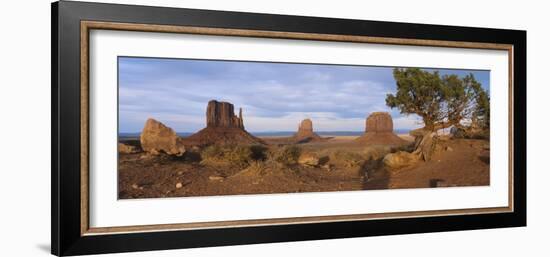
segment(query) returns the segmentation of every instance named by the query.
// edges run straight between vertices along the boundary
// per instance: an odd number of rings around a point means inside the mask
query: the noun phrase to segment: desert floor
[[[354,136],[326,136],[327,141],[301,144],[297,145],[302,152],[312,153],[320,157],[319,165],[307,166],[297,164],[283,165],[272,160],[252,161],[238,165],[222,162],[207,162],[201,158],[201,149],[190,149],[182,158],[165,155],[152,156],[145,153],[119,154],[118,186],[120,199],[140,198],[249,194],[340,191],[382,189],[443,187],[454,186],[480,186],[489,185],[489,142],[485,140],[458,139],[442,141],[432,160],[428,162],[421,162],[405,168],[393,170],[385,168],[381,161],[384,155],[399,149],[383,146],[366,146],[353,142]],[[288,144],[284,138],[263,137],[269,144],[267,151],[276,151]],[[399,135],[404,139],[411,140],[409,136]],[[124,143],[132,143],[131,140]]]

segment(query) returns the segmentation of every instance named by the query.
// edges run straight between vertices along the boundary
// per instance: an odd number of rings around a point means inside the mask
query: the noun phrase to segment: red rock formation
[[[185,143],[188,145],[199,145],[222,144],[265,144],[262,140],[251,135],[244,129],[244,125],[242,113],[242,107],[239,111],[239,117],[235,116],[233,104],[226,102],[219,102],[211,99],[208,104],[206,113],[207,127],[184,139]]]
[[[407,142],[393,133],[393,123],[392,118],[390,114],[386,112],[374,112],[366,119],[365,126],[366,124],[365,134],[355,140],[359,142],[372,145],[401,145]]]
[[[141,148],[145,151],[152,154],[158,154],[162,152],[173,155],[182,156],[185,152],[185,148],[182,139],[170,128],[159,122],[155,120],[150,118],[146,122],[140,137]]]
[[[219,102],[215,100],[211,100],[208,104],[206,113],[207,119],[207,127],[215,127],[234,128],[238,128],[245,129],[242,121],[242,107],[239,112],[239,117],[234,115],[234,108],[233,104],[226,102]]]
[[[311,120],[309,119],[304,119],[299,125],[298,131],[294,135],[294,141],[298,143],[303,143],[313,141],[318,141],[322,139],[320,136],[313,132],[313,125]]]
[[[373,112],[366,120],[366,131],[364,132],[393,132],[393,124],[392,117],[386,112]]]

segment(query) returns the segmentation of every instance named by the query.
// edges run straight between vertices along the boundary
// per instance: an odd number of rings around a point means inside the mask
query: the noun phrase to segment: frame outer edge
[[[527,226],[527,93],[527,31],[519,31],[515,34],[516,38],[515,47],[517,55],[514,56],[514,99],[516,104],[514,106],[514,126],[514,136],[515,140],[514,151],[514,168],[516,172],[524,172],[519,176],[515,176],[515,182],[514,186],[516,191],[522,193],[515,194],[518,210],[515,214],[518,215],[518,226]]]
[[[53,2],[51,5],[51,57],[51,114],[51,152],[52,156],[51,163],[51,254],[55,255],[59,255],[59,235],[60,231],[59,224],[59,174],[58,168],[59,164],[58,157],[58,129],[59,131],[58,122],[59,121],[58,114],[58,91],[59,87],[58,84],[59,78],[58,71],[59,55],[58,57],[59,37],[58,39],[59,29],[58,2]]]
[[[211,11],[174,8],[168,8],[61,1],[52,4],[52,254],[67,255],[169,249],[295,241],[418,233],[525,226],[526,220],[526,173],[517,174],[515,182],[517,189],[515,197],[518,208],[513,213],[505,214],[437,217],[415,218],[411,220],[399,219],[390,224],[382,220],[375,220],[369,223],[345,222],[282,226],[241,228],[124,234],[117,234],[83,237],[78,233],[80,229],[80,215],[75,212],[75,208],[81,204],[79,195],[80,189],[70,183],[80,180],[80,175],[73,170],[75,162],[80,163],[79,154],[70,153],[80,143],[74,130],[80,131],[80,119],[75,120],[75,112],[80,113],[80,105],[70,106],[81,98],[66,99],[80,94],[79,87],[75,89],[74,83],[80,78],[72,73],[74,69],[81,70],[76,64],[73,55],[80,56],[74,46],[78,41],[74,37],[80,26],[75,24],[82,19],[90,19],[122,22],[132,18],[135,22],[157,20],[147,11],[152,9],[160,14],[165,12],[172,15],[165,18],[169,22],[194,24],[198,19],[198,14],[209,14],[199,21],[199,25],[218,25],[225,21],[231,21],[229,27],[242,27],[242,20],[235,21],[236,15],[245,15],[244,21],[254,16],[265,18],[278,15]],[[525,172],[525,145],[526,129],[525,117],[526,103],[526,31],[503,30],[418,24],[378,22],[383,26],[391,27],[390,32],[405,28],[418,27],[418,33],[427,33],[440,30],[443,34],[437,35],[446,39],[481,37],[480,42],[502,42],[518,46],[513,67],[517,70],[514,88],[517,107],[514,112],[514,117],[518,117],[513,124],[519,126],[515,130],[515,162],[514,167],[521,172]],[[289,20],[313,20],[318,19],[326,23],[330,20],[336,24],[352,24],[352,29],[341,28],[358,34],[357,22],[373,23],[369,21],[349,21],[316,17],[283,16],[279,15],[278,24],[292,28],[299,26],[285,23]],[[121,17],[116,16],[123,9],[127,11],[138,10],[139,14],[127,13]],[[270,28],[272,24],[266,25],[265,19],[252,27]],[[304,25],[297,30],[315,30],[318,28]],[[330,34],[334,32],[335,26],[323,30]],[[181,20],[179,14],[191,14]],[[468,221],[460,227],[454,223]],[[385,33],[374,30],[374,34]],[[67,106],[76,110],[65,110]],[[452,29],[456,29],[452,34],[448,31]],[[409,35],[416,33],[404,32]],[[411,221],[417,224],[411,226]],[[69,142],[76,139],[76,143]],[[178,14],[176,19],[174,13]]]

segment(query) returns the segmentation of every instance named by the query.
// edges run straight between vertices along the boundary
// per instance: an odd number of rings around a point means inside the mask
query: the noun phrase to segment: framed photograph
[[[384,235],[526,226],[526,31],[263,14],[61,1],[52,4],[52,254],[73,255]]]

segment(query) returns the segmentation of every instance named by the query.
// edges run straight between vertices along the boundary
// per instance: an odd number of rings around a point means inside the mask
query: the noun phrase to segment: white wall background
[[[544,1],[486,1],[466,0],[446,2],[413,0],[380,1],[374,2],[343,0],[336,1],[292,0],[263,1],[243,0],[220,1],[208,0],[167,0],[163,1],[143,0],[106,0],[110,2],[147,4],[208,9],[363,19],[518,29],[528,30],[528,228],[518,228],[422,234],[255,245],[237,246],[120,254],[118,256],[304,256],[380,255],[393,256],[506,256],[510,255],[549,256],[548,242],[550,223],[550,173],[547,166],[547,148],[550,142],[545,136],[549,109],[547,105],[550,89],[547,77],[550,40],[548,6]],[[3,4],[0,19],[1,32],[0,47],[0,204],[0,256],[45,256],[49,255],[50,229],[50,5],[49,0],[8,1]]]

